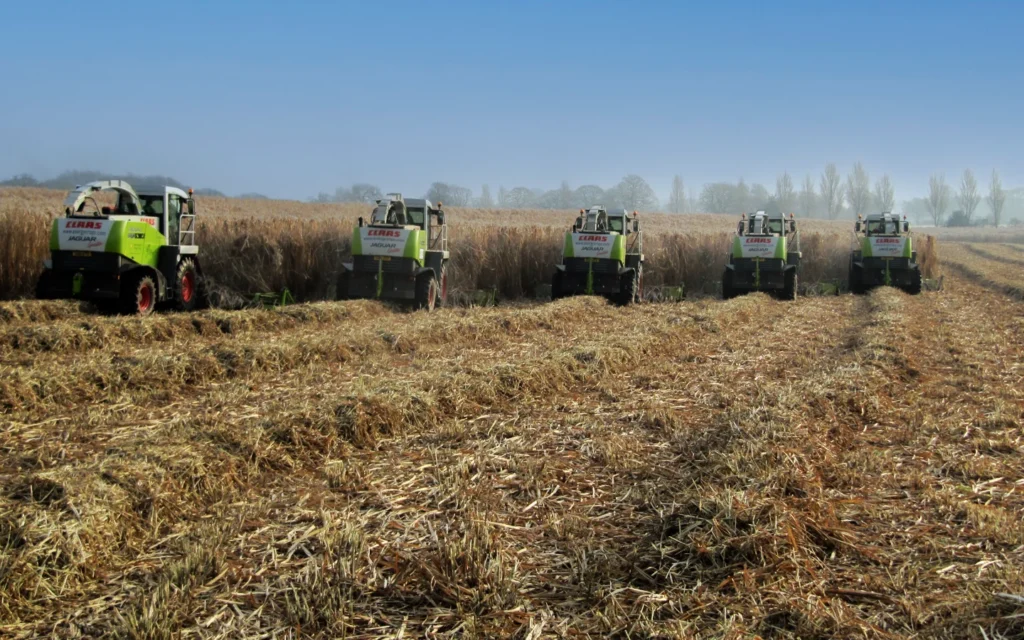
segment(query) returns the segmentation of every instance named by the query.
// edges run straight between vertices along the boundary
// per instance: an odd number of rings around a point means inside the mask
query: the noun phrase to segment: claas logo
[[[893,244],[902,242],[902,238],[876,238],[877,243],[882,244]]]
[[[370,229],[367,234],[369,236],[391,237],[400,238],[401,232],[396,230],[392,230]]]
[[[607,236],[597,235],[578,235],[578,241],[594,241],[603,242],[607,240]]]
[[[72,220],[66,223],[66,228],[71,229],[102,229],[102,223],[98,221]]]
[[[760,244],[771,243],[773,239],[767,238],[746,238],[745,241],[748,244]]]

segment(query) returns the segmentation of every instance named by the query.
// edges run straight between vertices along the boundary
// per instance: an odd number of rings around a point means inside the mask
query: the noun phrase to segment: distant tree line
[[[65,191],[71,190],[78,186],[97,181],[121,179],[133,185],[165,185],[187,190],[189,186],[169,176],[157,175],[141,175],[130,173],[117,174],[97,171],[81,170],[66,171],[53,178],[46,180],[39,180],[27,173],[16,175],[9,179],[0,182],[0,187],[31,187],[53,189]],[[216,197],[230,197],[220,191],[210,188],[195,188],[194,193],[199,196]],[[243,199],[267,199],[264,195],[256,193],[245,193],[237,197]]]

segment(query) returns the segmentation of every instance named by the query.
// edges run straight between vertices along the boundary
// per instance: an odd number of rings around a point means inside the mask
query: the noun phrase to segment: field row
[[[911,297],[893,290],[782,303],[762,296],[618,308],[588,297],[523,308],[454,309],[401,315],[369,302],[324,303],[277,311],[210,312],[136,320],[82,317],[50,303],[16,303],[3,330],[1,541],[6,540],[0,583],[0,635],[150,636],[172,627],[189,637],[280,635],[375,637],[386,633],[438,637],[542,637],[584,634],[626,637],[969,637],[1017,631],[1021,604],[996,594],[1024,594],[1024,464],[1021,452],[1022,325],[1017,302],[953,272],[943,291]],[[87,337],[82,322],[91,322],[104,338]],[[11,341],[24,330],[39,332],[34,339]]]

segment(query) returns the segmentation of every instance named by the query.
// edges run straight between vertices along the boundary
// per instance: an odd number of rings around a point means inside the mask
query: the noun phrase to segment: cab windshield
[[[424,221],[424,208],[407,208],[407,216],[408,224],[414,224],[412,225],[422,226]]]
[[[609,217],[609,227],[611,231],[621,233],[623,232],[623,218],[619,217]]]
[[[889,220],[875,220],[867,222],[867,233],[873,235],[891,235],[897,233],[897,225],[895,221]]]

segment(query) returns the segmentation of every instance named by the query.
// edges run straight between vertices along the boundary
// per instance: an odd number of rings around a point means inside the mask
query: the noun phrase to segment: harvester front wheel
[[[183,258],[177,268],[174,296],[175,306],[179,311],[192,311],[197,307],[200,297],[200,289],[199,274],[195,262],[192,258]]]
[[[122,314],[131,315],[146,316],[152,313],[156,305],[157,299],[157,288],[153,277],[143,272],[130,274],[126,279],[120,294],[120,310]]]
[[[639,289],[639,279],[640,275],[636,270],[622,277],[619,301],[621,305],[636,303]]]
[[[722,296],[723,300],[728,300],[736,296],[733,284],[733,272],[727,269],[723,274],[722,285]]]
[[[922,275],[919,268],[912,269],[911,283],[904,289],[906,293],[913,295],[917,295],[921,293],[922,287]]]
[[[551,297],[553,301],[564,297],[562,291],[562,271],[556,271],[552,277],[551,288]]]
[[[416,281],[414,305],[416,309],[424,309],[431,312],[435,306],[437,295],[437,282],[432,273],[427,272],[420,275]]]
[[[44,269],[38,278],[35,291],[35,298],[42,300],[52,298],[52,282],[53,278],[51,269]]]
[[[351,276],[349,271],[343,268],[338,276],[336,286],[336,300],[347,300],[349,297],[349,287]]]
[[[849,288],[851,293],[858,295],[864,293],[863,270],[860,266],[851,263],[849,281]]]
[[[798,287],[798,277],[795,269],[786,270],[784,277],[784,286],[780,293],[780,298],[783,300],[796,300]]]

